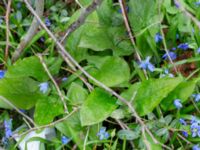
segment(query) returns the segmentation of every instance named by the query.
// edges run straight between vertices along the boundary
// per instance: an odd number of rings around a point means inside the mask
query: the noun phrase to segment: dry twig
[[[49,70],[42,57],[39,53],[38,55],[37,55],[40,60],[40,61],[42,64],[46,72],[53,83],[55,87],[62,102],[64,107],[65,112],[69,113],[68,112],[67,106],[65,101],[64,96],[61,91],[58,85],[51,74]]]
[[[24,49],[27,45],[32,39],[36,33],[38,29],[39,25],[39,24],[36,18],[34,16],[34,18],[30,27],[24,38],[23,38],[15,51],[12,57],[12,62],[14,62],[20,57],[23,52]],[[35,0],[35,2],[36,12],[39,17],[42,17],[44,9],[44,0]]]
[[[6,21],[6,41],[5,56],[5,60],[4,58],[6,64],[8,56],[10,42],[9,41],[9,36],[10,32],[9,25],[9,17],[11,5],[12,0],[8,0],[7,8],[6,13],[5,19]]]

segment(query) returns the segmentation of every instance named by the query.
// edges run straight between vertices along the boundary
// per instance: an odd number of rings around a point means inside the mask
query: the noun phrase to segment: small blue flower
[[[174,3],[177,8],[181,7],[180,6],[180,4],[175,0],[174,1]]]
[[[12,135],[12,119],[8,119],[10,120],[5,120],[4,122],[5,134],[5,138],[7,138],[7,139],[11,137]]]
[[[177,99],[175,99],[174,102],[174,106],[178,109],[182,108],[181,100]]]
[[[69,143],[71,140],[71,139],[65,136],[62,136],[61,139],[62,144],[64,144],[64,145]]]
[[[49,19],[47,18],[45,18],[45,23],[47,27],[50,27],[51,25],[51,23]]]
[[[193,27],[192,29],[192,33],[196,32],[195,31]]]
[[[186,131],[182,131],[182,135],[185,137],[188,137],[188,133]]]
[[[174,47],[170,50],[175,51],[176,49],[176,47]]]
[[[177,32],[176,36],[176,39],[179,39],[179,34]]]
[[[197,6],[200,6],[200,1],[196,2],[193,3]]]
[[[0,16],[0,26],[3,22],[3,20]]]
[[[174,60],[177,58],[177,54],[175,52],[169,51],[168,53],[171,59]],[[165,60],[169,59],[167,53],[166,53],[161,57]]]
[[[200,137],[200,127],[198,123],[192,123],[191,128],[192,137],[196,137],[196,136]]]
[[[106,127],[101,127],[99,132],[97,133],[97,137],[98,135],[100,140],[108,139],[110,135],[108,134],[110,133],[106,132]]]
[[[126,9],[126,12],[129,12],[129,7],[127,5],[125,9]],[[120,9],[117,11],[120,13],[122,13],[122,10]]]
[[[39,40],[44,43],[45,42],[45,38],[43,37],[42,36]]]
[[[17,8],[20,9],[22,5],[21,2],[18,2],[17,4]]]
[[[25,113],[26,113],[26,110],[22,109],[20,109],[20,112]]]
[[[158,43],[162,41],[163,39],[163,38],[160,33],[156,33],[155,37],[154,38],[155,42]]]
[[[192,150],[200,150],[200,149],[199,145],[194,145],[192,148]]]
[[[150,63],[150,58],[152,57],[148,56],[145,60],[140,62],[139,67],[146,70],[148,69],[150,72],[153,72],[155,68],[154,65]]]
[[[189,47],[188,43],[182,43],[178,45],[178,48],[183,50],[187,50]]]
[[[199,102],[200,100],[200,94],[193,94],[192,97],[193,97],[195,102]]]
[[[42,93],[46,93],[48,90],[49,85],[48,82],[44,82],[40,84],[39,83],[40,90]]]
[[[68,78],[67,77],[63,77],[62,80],[63,82],[68,80]]]
[[[1,79],[5,76],[5,72],[7,71],[4,70],[0,70],[0,79]]]
[[[187,125],[186,121],[182,118],[180,118],[179,121],[182,125],[186,126]]]
[[[200,46],[197,50],[197,53],[200,54]]]

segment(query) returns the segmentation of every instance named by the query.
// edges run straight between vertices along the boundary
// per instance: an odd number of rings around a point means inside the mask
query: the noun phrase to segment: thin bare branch
[[[10,29],[9,28],[9,17],[11,5],[12,0],[8,0],[7,8],[6,13],[5,19],[6,21],[6,44],[5,53],[5,57],[4,60],[6,64],[8,56],[8,55],[10,43],[9,40]]]
[[[80,109],[76,108],[74,110],[64,117],[53,122],[49,124],[41,126],[35,127],[30,129],[25,132],[21,133],[20,135],[16,135],[16,134],[12,136],[12,138],[16,137],[20,137],[29,133],[33,131],[40,130],[46,128],[55,126],[55,125],[64,121],[70,117],[72,115]]]
[[[122,13],[123,19],[124,19],[124,23],[130,39],[132,44],[135,49],[136,53],[136,56],[140,63],[142,60],[138,51],[138,48],[137,48],[135,43],[133,34],[131,28],[129,24],[129,22],[126,9],[125,6],[125,1],[123,0],[118,0],[119,2]],[[144,74],[146,78],[147,80],[148,78],[146,70],[143,69]]]
[[[14,109],[25,118],[29,121],[31,122],[29,123],[32,123],[35,127],[36,125],[32,119],[24,113],[21,111],[14,105],[8,100],[4,97],[2,96],[0,96],[0,99],[7,104],[12,108]]]
[[[12,62],[14,62],[20,57],[23,52],[24,49],[27,45],[32,39],[37,32],[39,25],[39,24],[36,18],[34,16],[34,18],[30,27],[28,30],[28,31],[25,36],[21,41],[14,53],[12,57]],[[44,9],[44,0],[35,0],[35,2],[36,12],[38,16],[42,17]]]
[[[37,54],[37,57],[41,60],[39,61],[43,64],[42,65],[44,68],[49,77],[53,83],[55,87],[62,102],[64,107],[65,112],[68,113],[68,111],[67,106],[65,101],[64,96],[61,91],[58,85],[51,74],[48,68],[43,59],[41,54]]]

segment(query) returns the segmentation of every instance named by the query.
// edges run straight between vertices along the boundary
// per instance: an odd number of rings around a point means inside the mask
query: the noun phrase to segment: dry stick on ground
[[[9,36],[10,32],[9,27],[9,17],[11,5],[11,1],[13,0],[8,0],[7,8],[6,13],[5,20],[6,18],[6,42],[5,55],[5,59],[4,57],[5,64],[7,61],[8,55],[10,42],[9,41]]]
[[[175,66],[173,61],[169,54],[169,51],[168,51],[166,42],[164,33],[162,29],[162,23],[160,20],[160,28],[161,34],[163,38],[162,42],[164,47],[164,49],[170,62],[173,66],[175,72],[178,73],[177,67]],[[161,7],[162,1],[157,2],[159,3],[158,12],[160,17],[161,12],[159,11],[161,11]]]
[[[2,102],[4,102],[14,109],[25,118],[31,122],[29,123],[32,123],[35,127],[36,125],[32,119],[24,113],[21,111],[14,105],[8,100],[4,97],[2,96],[0,96],[0,99],[4,101]]]
[[[77,61],[71,56],[57,39],[54,35],[46,26],[42,21],[40,18],[29,3],[27,2],[29,1],[25,0],[23,1],[25,2],[27,7],[31,12],[37,19],[41,26],[45,29],[48,34],[56,44],[59,48],[59,52],[61,56],[62,56],[65,61],[67,56],[67,59],[71,61],[83,74],[94,82],[100,87],[111,94],[116,97],[129,108],[132,113],[132,116],[136,118],[136,119],[145,130],[151,137],[156,144],[159,144],[168,149],[172,149],[162,144],[156,139],[148,128],[139,116],[133,107],[131,103],[130,103],[125,99],[122,97],[117,93],[108,87],[104,85],[104,84],[97,80],[93,77],[79,65]]]
[[[42,57],[41,54],[39,54],[37,55],[40,60],[40,61],[42,64],[42,65],[44,68],[49,77],[53,83],[55,87],[62,102],[64,107],[65,112],[68,113],[68,111],[66,103],[63,95],[58,85],[51,74],[49,70]]]
[[[36,33],[38,29],[39,25],[39,24],[36,18],[34,16],[34,18],[30,27],[28,30],[28,31],[25,36],[21,41],[14,53],[12,57],[12,62],[15,62],[20,56],[22,54],[24,49],[27,45],[32,39]],[[42,17],[44,9],[44,0],[35,0],[35,2],[36,12],[38,16]]]
[[[138,50],[135,43],[133,34],[131,28],[129,24],[129,22],[126,9],[125,7],[125,3],[124,0],[118,0],[119,2],[122,13],[123,19],[124,19],[124,23],[130,39],[132,44],[134,47],[136,51],[136,54],[137,58],[139,61],[140,62],[142,61],[140,56],[138,52]],[[143,69],[144,74],[146,78],[147,80],[148,78],[146,70]]]
[[[40,130],[46,128],[55,126],[55,125],[64,121],[70,117],[72,115],[80,109],[78,108],[76,108],[64,117],[53,122],[47,125],[40,126],[29,129],[29,130],[18,135],[13,135],[12,138],[15,137],[20,137],[29,133],[33,131]]]

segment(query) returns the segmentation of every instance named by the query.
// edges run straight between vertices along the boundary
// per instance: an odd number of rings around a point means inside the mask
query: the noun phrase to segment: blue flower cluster
[[[192,150],[200,150],[200,149],[199,145],[194,145],[192,148]]]
[[[197,117],[192,116],[190,130],[191,128],[192,137],[196,137],[196,136],[200,137],[200,121],[195,118]]]
[[[97,133],[97,137],[98,135],[100,140],[108,139],[110,135],[108,134],[110,133],[106,132],[106,127],[101,127],[99,132]]]
[[[5,136],[3,137],[2,142],[5,144],[7,144],[8,139],[12,136],[12,119],[8,119],[10,120],[5,120],[4,123],[5,132]]]

